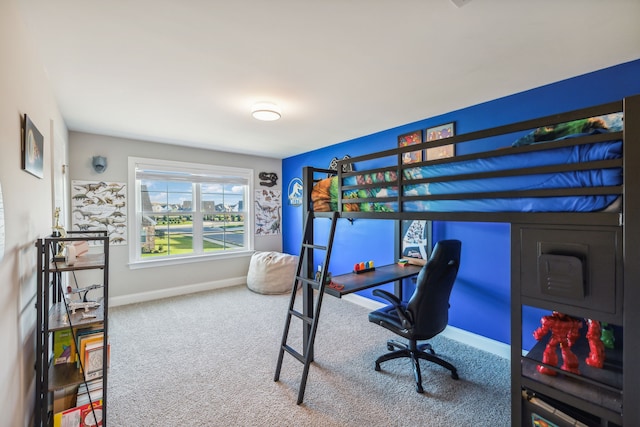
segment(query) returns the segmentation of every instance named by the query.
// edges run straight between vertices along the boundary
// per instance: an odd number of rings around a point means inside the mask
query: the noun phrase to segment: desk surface
[[[414,276],[418,274],[422,267],[410,264],[403,266],[396,264],[375,267],[375,270],[358,274],[350,273],[340,275],[332,277],[332,282],[345,288],[337,289],[328,285],[325,288],[325,292],[333,296],[337,297],[372,287],[391,282]]]

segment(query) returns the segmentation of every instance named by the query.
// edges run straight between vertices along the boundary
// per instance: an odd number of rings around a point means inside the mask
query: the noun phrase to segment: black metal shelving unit
[[[53,335],[56,331],[67,330],[72,331],[72,338],[76,340],[76,331],[83,328],[96,328],[102,331],[102,390],[101,405],[93,405],[100,402],[91,401],[93,409],[90,415],[106,426],[107,416],[108,346],[108,288],[109,242],[106,231],[68,231],[65,236],[52,236],[37,240],[35,244],[37,249],[37,284],[36,307],[37,312],[36,335],[36,379],[35,426],[52,426],[54,415],[54,391],[67,390],[86,382],[84,373],[75,363],[53,364]],[[75,285],[76,273],[83,270],[101,270],[102,282],[99,287],[91,290],[91,298],[96,300],[100,305],[87,311],[69,304],[67,298],[67,287],[72,276]],[[91,242],[89,253],[77,258],[72,265],[67,264],[65,256],[58,256],[65,245],[71,245],[77,242]],[[76,284],[81,289],[91,284]],[[80,356],[76,347],[76,357]],[[84,316],[87,312],[92,316]]]

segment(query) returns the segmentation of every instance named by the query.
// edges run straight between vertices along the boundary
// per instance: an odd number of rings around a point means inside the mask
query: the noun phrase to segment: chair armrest
[[[411,315],[405,309],[400,299],[395,295],[387,291],[380,289],[374,289],[372,293],[374,295],[382,298],[390,302],[393,307],[395,308],[398,315],[404,328],[409,329],[413,327],[413,322],[411,319]]]
[[[380,289],[374,289],[372,293],[375,296],[380,297],[386,300],[390,303],[395,307],[401,306],[401,302],[399,298],[395,295],[387,291]]]

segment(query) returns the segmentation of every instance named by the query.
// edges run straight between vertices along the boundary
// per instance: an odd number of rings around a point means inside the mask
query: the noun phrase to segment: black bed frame
[[[468,143],[497,135],[503,135],[583,118],[618,112],[624,113],[624,132],[593,135],[540,144],[507,148],[406,165],[401,162],[403,153],[426,148],[426,144],[407,146],[339,161],[337,171],[305,167],[303,172],[305,216],[330,217],[331,213],[312,211],[311,192],[313,184],[329,174],[337,174],[340,183],[345,176],[394,170],[398,178],[398,196],[385,199],[348,199],[340,202],[339,216],[345,218],[494,222],[511,223],[511,295],[512,425],[531,425],[531,411],[563,425],[567,422],[548,413],[550,407],[560,410],[589,425],[618,426],[640,426],[640,389],[636,386],[640,381],[640,300],[640,95],[634,95],[620,101],[470,133],[428,143],[429,148],[443,145]],[[403,168],[466,160],[610,140],[623,139],[623,158],[570,165],[551,166],[448,177],[449,180],[512,176],[540,173],[618,167],[623,167],[623,182],[622,186],[407,197],[402,195]],[[623,342],[619,364],[611,373],[617,386],[604,385],[579,376],[573,377],[562,373],[552,381],[525,372],[530,359],[522,355],[522,306],[530,306],[559,311],[578,317],[598,320],[621,326]],[[408,200],[567,196],[617,194],[621,198],[620,208],[598,212],[402,212],[402,202]],[[540,275],[540,258],[548,255],[569,257],[583,263],[584,281],[565,294],[542,289]],[[396,200],[399,212],[347,212],[341,208],[343,203],[380,202]],[[366,170],[359,166],[370,160],[382,162],[389,158],[388,166]],[[380,187],[379,183],[343,187],[339,193],[346,189]],[[356,172],[343,172],[343,165],[354,164]],[[551,406],[541,407],[534,404],[541,401]],[[430,182],[425,179],[409,183]]]

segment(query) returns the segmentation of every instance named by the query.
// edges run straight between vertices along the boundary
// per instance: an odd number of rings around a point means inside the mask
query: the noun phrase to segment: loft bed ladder
[[[326,246],[314,244],[313,228],[314,214],[311,212],[307,214],[300,254],[290,298],[274,379],[277,383],[279,379],[283,361],[284,353],[287,352],[304,365],[297,401],[297,404],[302,404],[310,365],[313,360],[313,349],[324,292],[328,276],[328,269],[337,220],[339,216],[338,212],[334,212],[330,217],[331,221],[330,229]],[[300,319],[303,323],[303,353],[288,345],[289,331],[293,317]],[[314,304],[314,297],[308,298],[311,306],[303,308],[302,313],[294,308],[299,288],[298,284],[303,285],[303,292],[313,293],[313,288],[317,288],[318,292]],[[318,275],[310,278],[313,271],[313,254],[314,250],[325,252],[325,256]]]

